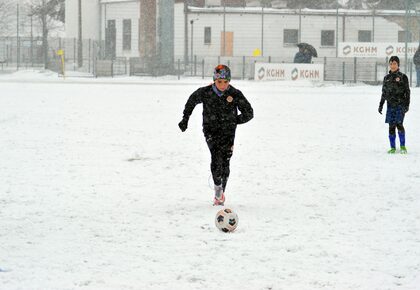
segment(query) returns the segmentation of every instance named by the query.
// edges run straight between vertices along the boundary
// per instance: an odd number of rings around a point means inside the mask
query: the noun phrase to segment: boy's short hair
[[[394,61],[397,62],[398,66],[400,65],[400,61],[398,56],[391,56],[389,60],[389,64],[390,63]]]

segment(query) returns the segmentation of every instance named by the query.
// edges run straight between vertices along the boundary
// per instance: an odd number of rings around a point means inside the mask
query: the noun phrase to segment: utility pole
[[[190,49],[191,53],[191,65],[193,62],[193,56],[194,58],[193,53],[193,31],[194,19],[192,20],[190,20],[191,28],[191,51]]]
[[[30,55],[32,67],[34,66],[33,51],[33,14],[30,14],[30,24],[31,22],[30,35],[31,40],[30,45]]]
[[[47,23],[47,11],[46,7],[45,0],[43,0],[42,3],[41,15],[42,29],[42,42],[44,62],[44,68],[47,69],[48,67],[48,41],[47,34],[48,36]]]
[[[405,34],[405,71],[407,74],[408,70],[408,61],[407,63],[408,57],[407,53],[408,47],[408,39],[409,33],[408,28],[409,30],[408,23],[408,11],[409,7],[408,4],[408,0],[405,0],[405,31],[406,29]]]
[[[226,54],[226,4],[226,0],[223,0],[223,52],[222,56],[225,56]]]
[[[188,0],[184,0],[184,66],[188,64]]]
[[[79,68],[83,66],[83,52],[82,33],[82,9],[81,0],[78,0],[78,66]]]
[[[264,56],[264,6],[262,6],[261,21],[261,55]]]
[[[338,0],[336,2],[336,24],[335,39],[336,53],[336,57],[338,57],[338,31],[339,27],[338,23],[339,19],[339,5]],[[344,30],[344,27],[343,28]]]
[[[17,46],[16,52],[17,52],[16,56],[17,66],[17,70],[19,70],[20,56],[20,47],[19,30],[19,4],[17,4],[17,21],[16,25],[17,29],[16,28],[17,35],[16,39],[17,43],[16,42]]]

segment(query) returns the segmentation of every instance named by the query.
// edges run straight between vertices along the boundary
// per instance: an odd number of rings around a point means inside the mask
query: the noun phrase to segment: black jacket
[[[413,61],[416,67],[416,69],[420,69],[420,48],[418,49],[417,50],[415,54],[414,53]]]
[[[387,101],[387,105],[391,107],[395,107],[401,105],[403,108],[408,109],[410,104],[410,91],[409,82],[407,76],[398,70],[395,72],[390,72],[384,77],[382,89],[382,94],[380,102],[380,107],[382,107],[385,101]]]
[[[308,53],[300,52],[300,51],[296,53],[294,59],[294,63],[311,63],[312,59],[312,55]]]
[[[203,129],[204,133],[217,132],[221,132],[227,134],[234,134],[237,124],[245,123],[253,118],[253,109],[250,104],[244,96],[241,91],[231,86],[223,92],[222,96],[217,95],[213,89],[212,84],[208,86],[199,88],[189,98],[185,106],[183,114],[184,119],[188,120],[196,105],[202,103],[203,105]],[[242,113],[238,115],[238,109]]]

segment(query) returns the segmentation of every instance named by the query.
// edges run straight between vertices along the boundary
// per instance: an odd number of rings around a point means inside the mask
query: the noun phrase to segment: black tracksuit
[[[183,119],[188,120],[196,105],[202,103],[203,105],[203,130],[211,155],[211,170],[215,185],[222,185],[225,190],[230,171],[229,166],[230,159],[232,155],[236,128],[238,124],[246,123],[253,118],[253,110],[250,104],[240,90],[235,89],[233,86],[229,86],[224,92],[218,92],[214,84],[209,86],[198,88],[189,98],[185,106]],[[241,114],[237,114],[239,109]]]

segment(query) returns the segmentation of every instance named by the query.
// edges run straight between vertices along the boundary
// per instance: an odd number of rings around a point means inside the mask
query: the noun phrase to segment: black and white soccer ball
[[[238,224],[238,215],[230,209],[229,208],[225,208],[217,212],[215,219],[215,224],[218,229],[224,232],[233,232],[236,228]]]

